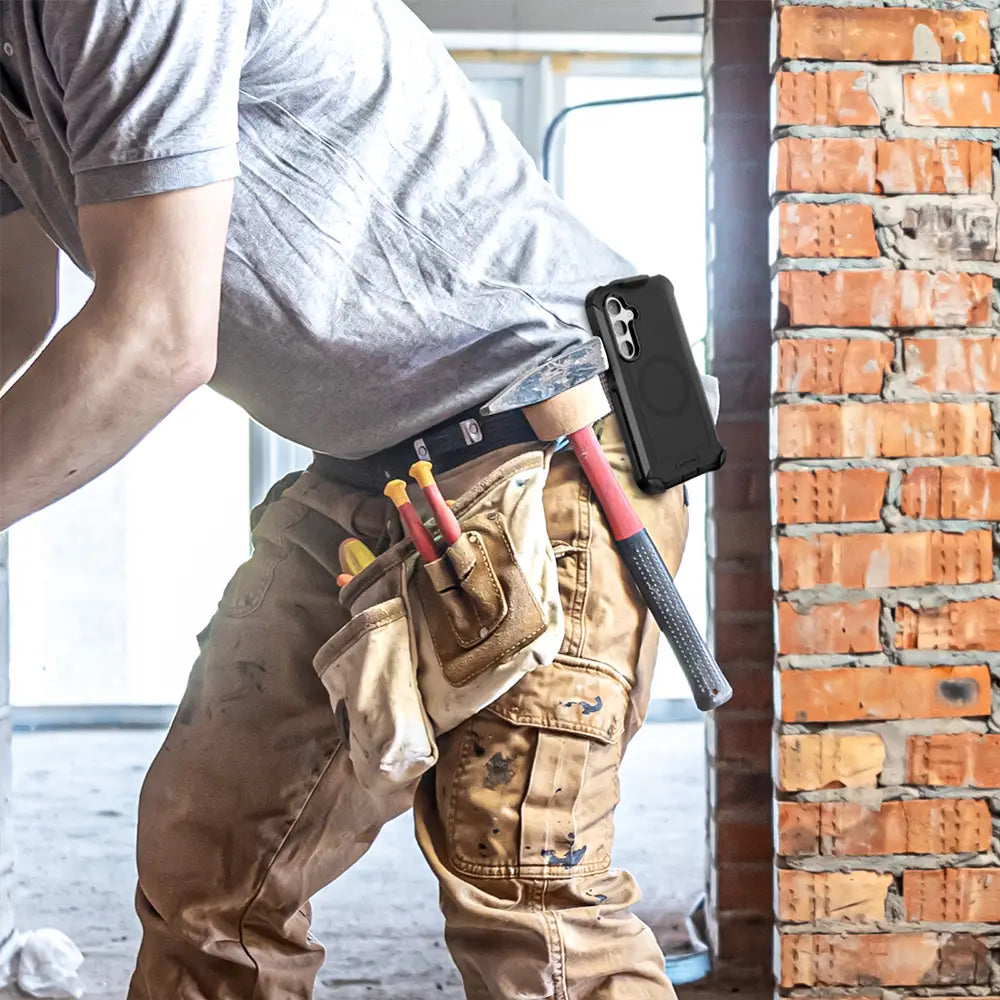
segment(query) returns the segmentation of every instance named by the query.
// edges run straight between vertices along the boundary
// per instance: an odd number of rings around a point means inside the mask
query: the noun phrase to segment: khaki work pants
[[[646,711],[656,638],[574,456],[556,454],[544,494],[548,529],[557,556],[567,635],[554,666],[538,669],[506,695],[504,716],[485,710],[438,739],[440,761],[420,782],[393,795],[371,796],[357,781],[349,759],[342,714],[334,711],[312,665],[314,654],[348,619],[337,599],[338,545],[351,533],[379,551],[401,534],[389,501],[327,482],[303,496],[277,488],[257,512],[253,555],[231,581],[206,634],[183,701],[141,792],[139,818],[137,907],[144,934],[128,1000],[308,1000],[323,959],[322,947],[309,935],[311,897],[361,858],[385,823],[413,805],[418,842],[440,883],[448,946],[472,1000],[673,1000],[657,941],[630,909],[640,896],[632,876],[610,867],[620,760]],[[565,699],[562,664],[593,671],[621,687],[619,736],[607,742],[590,727],[519,713],[519,692],[526,684],[554,701]],[[678,488],[658,498],[639,497],[637,506],[672,571],[677,569],[687,530],[686,511]],[[498,452],[440,478],[445,495],[456,496],[499,463]],[[604,445],[625,482],[627,461],[612,423]]]

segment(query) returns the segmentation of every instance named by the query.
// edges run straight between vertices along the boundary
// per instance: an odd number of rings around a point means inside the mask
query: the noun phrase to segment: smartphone
[[[604,342],[610,365],[606,384],[629,453],[636,482],[645,492],[658,493],[723,466],[726,453],[718,439],[712,414],[676,302],[672,283],[663,275],[629,277],[594,289],[585,300],[591,330]]]

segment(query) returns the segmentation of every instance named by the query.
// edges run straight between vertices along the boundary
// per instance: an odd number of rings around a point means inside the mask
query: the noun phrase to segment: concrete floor
[[[14,738],[14,835],[18,860],[17,918],[20,929],[55,927],[69,934],[87,957],[82,971],[90,1000],[123,1000],[137,943],[137,923],[132,912],[134,811],[143,774],[163,736],[151,731],[91,731],[19,734]],[[442,922],[437,906],[435,882],[413,842],[409,817],[404,816],[387,826],[369,854],[342,879],[316,897],[314,932],[329,948],[316,993],[316,1000],[462,1000],[459,979],[441,940]],[[646,894],[639,912],[654,928],[667,951],[684,943],[683,914],[703,887],[706,858],[704,733],[700,723],[650,724],[635,738],[623,769],[615,863],[636,875]]]

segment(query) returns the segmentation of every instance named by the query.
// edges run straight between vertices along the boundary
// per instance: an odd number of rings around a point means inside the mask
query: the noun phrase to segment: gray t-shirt
[[[77,228],[76,206],[237,178],[223,274],[218,367],[212,385],[276,432],[319,451],[354,459],[389,446],[490,397],[521,373],[589,334],[582,301],[593,286],[632,273],[630,265],[587,230],[556,197],[510,131],[481,105],[457,65],[401,0],[0,0],[2,178],[81,269],[88,270]]]

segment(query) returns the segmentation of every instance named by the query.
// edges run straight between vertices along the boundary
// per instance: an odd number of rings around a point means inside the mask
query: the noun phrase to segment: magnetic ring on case
[[[669,359],[657,359],[648,362],[640,374],[639,390],[642,401],[648,409],[662,416],[671,417],[682,411],[689,401],[691,388],[689,378],[681,365]]]

